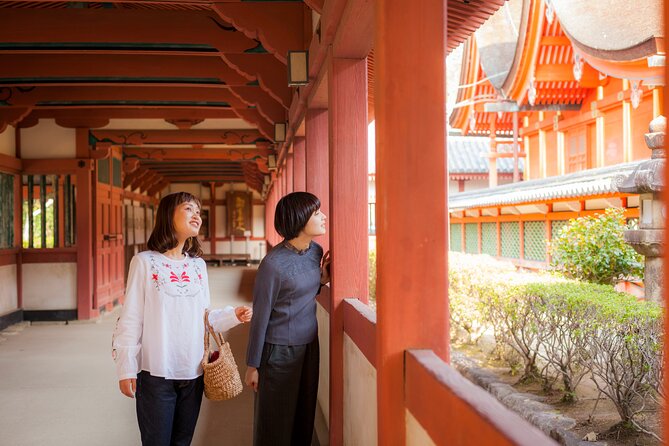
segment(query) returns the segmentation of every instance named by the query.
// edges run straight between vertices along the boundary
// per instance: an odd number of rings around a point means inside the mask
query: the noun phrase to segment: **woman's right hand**
[[[129,378],[127,379],[119,380],[119,386],[121,393],[130,398],[134,398],[136,390],[136,378]]]
[[[253,390],[257,392],[258,386],[258,373],[257,368],[251,367],[247,367],[246,373],[245,376],[245,384],[250,387],[254,389]]]

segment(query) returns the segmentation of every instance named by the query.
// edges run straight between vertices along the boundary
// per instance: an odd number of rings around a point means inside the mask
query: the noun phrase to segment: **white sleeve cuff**
[[[223,309],[216,309],[210,310],[209,315],[209,322],[213,328],[217,332],[224,332],[229,330],[237,325],[241,323],[236,316],[234,307],[230,306],[227,306]]]

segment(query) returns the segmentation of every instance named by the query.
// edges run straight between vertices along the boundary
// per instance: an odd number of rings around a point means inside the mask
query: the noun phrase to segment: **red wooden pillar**
[[[446,2],[442,0],[417,0],[410,2],[376,2],[375,100],[377,155],[377,351],[378,445],[405,445],[404,351],[408,349],[431,349],[445,361],[449,361],[447,273],[447,189],[445,107]]]
[[[329,194],[328,142],[328,111],[323,109],[309,109],[306,113],[305,124],[306,142],[306,191],[315,195],[321,200],[321,210],[328,218],[330,217]],[[325,252],[329,249],[329,237],[321,237],[316,240],[322,246]],[[328,228],[331,227],[328,220]]]
[[[368,295],[368,272],[367,248],[368,244],[367,205],[367,66],[366,59],[348,59],[331,57],[328,73],[329,119],[330,213],[330,249],[333,255],[330,312],[330,445],[343,445],[343,308],[342,303],[345,298],[354,297],[366,302]]]
[[[294,162],[294,156],[292,153],[288,153],[286,160],[286,166],[285,173],[287,181],[286,182],[286,193],[292,193],[294,190],[294,170],[293,166]]]
[[[294,191],[306,191],[306,168],[305,137],[295,137],[293,142],[294,146],[293,164],[294,186]]]
[[[209,218],[208,222],[209,226],[208,231],[209,232],[210,248],[210,254],[216,254],[216,233],[217,229],[216,210],[216,183],[212,182],[210,185],[210,195]]]
[[[99,310],[93,307],[93,274],[96,260],[93,256],[93,228],[94,192],[93,161],[89,158],[88,129],[79,127],[76,131],[76,155],[80,160],[77,168],[76,179],[76,236],[77,258],[77,309],[78,319],[90,319],[99,315]]]

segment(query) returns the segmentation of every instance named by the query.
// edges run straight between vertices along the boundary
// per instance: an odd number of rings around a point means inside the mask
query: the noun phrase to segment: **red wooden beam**
[[[135,158],[127,158],[126,161],[134,159],[169,160],[216,160],[233,161],[254,160],[260,157],[266,157],[274,152],[268,149],[194,149],[162,148],[124,148],[123,152],[126,157],[137,157]]]
[[[106,45],[95,49],[106,51],[122,50],[135,52],[138,41],[146,45],[145,51],[151,51],[155,54],[164,53],[165,47],[160,52],[152,49],[161,45],[177,46],[174,51],[201,53],[208,47],[222,53],[243,53],[256,47],[258,43],[232,28],[212,12],[132,9],[21,9],[3,8],[0,41],[16,43],[39,43],[48,42],[52,44],[51,48],[46,47],[39,52],[53,52],[53,43],[101,43]],[[114,47],[108,44],[131,44],[131,47],[120,46]],[[80,51],[90,49],[90,45],[77,50]],[[12,49],[12,53],[18,52]]]
[[[33,83],[54,83],[59,79],[76,78],[82,84],[94,82],[100,83],[124,79],[158,78],[165,79],[179,79],[206,82],[220,82],[230,86],[242,86],[248,84],[249,80],[231,68],[216,54],[207,57],[199,56],[185,56],[173,55],[169,57],[158,55],[114,54],[93,54],[84,53],[80,54],[13,54],[0,54],[1,78],[3,85],[17,84],[6,80],[25,78],[36,79]]]
[[[11,92],[5,101],[10,107],[33,107],[39,102],[41,107],[50,105],[59,107],[68,106],[73,102],[79,102],[86,106],[96,102],[100,105],[106,105],[113,102],[130,101],[137,103],[137,106],[143,106],[142,102],[173,102],[177,106],[182,102],[218,104],[226,103],[233,107],[247,108],[245,104],[241,101],[224,86],[181,87],[177,88],[163,86],[147,88],[147,86],[105,86],[64,86],[58,87],[46,86],[29,89],[10,88]],[[119,103],[127,108],[128,104]]]
[[[227,22],[232,24],[249,38],[258,40],[262,43],[264,48],[271,52],[281,63],[286,64],[288,51],[293,50],[301,50],[304,46],[303,26],[305,7],[301,2],[236,2],[234,3],[212,3],[212,10]]]
[[[271,124],[279,122],[285,122],[287,117],[285,108],[265,91],[256,86],[245,86],[243,87],[231,87],[230,92],[237,97],[248,106],[253,106],[257,107],[259,113]]]
[[[286,108],[288,109],[292,100],[292,90],[288,87],[287,70],[285,66],[270,54],[225,54],[220,57],[232,68],[236,70],[241,74],[245,74],[257,80],[261,88]]]
[[[243,175],[229,175],[225,176],[219,175],[169,175],[165,175],[165,179],[171,182],[182,182],[180,183],[189,182],[197,183],[202,182],[244,182],[244,179]]]
[[[240,145],[251,145],[264,138],[256,129],[197,130],[193,129],[185,130],[95,130],[89,131],[98,140],[120,145],[141,146],[155,144],[217,144]]]

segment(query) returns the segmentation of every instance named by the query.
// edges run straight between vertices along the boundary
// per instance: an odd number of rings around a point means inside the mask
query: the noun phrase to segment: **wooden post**
[[[78,319],[90,319],[99,315],[99,310],[93,307],[93,273],[96,260],[93,256],[93,212],[94,208],[93,195],[94,179],[92,173],[93,160],[89,159],[88,136],[88,129],[78,128],[76,132],[76,155],[80,159],[76,175],[76,185],[77,189],[76,198],[76,236],[77,258],[77,307]]]
[[[497,156],[496,126],[496,114],[492,118],[490,126],[490,147],[489,168],[489,187],[492,188],[498,186]],[[515,144],[514,147],[515,150]]]
[[[286,167],[285,171],[286,179],[286,189],[287,187],[286,193],[291,193],[295,190],[294,187],[294,155],[291,153],[289,153],[286,158]]]
[[[330,445],[343,445],[343,395],[344,391],[343,368],[343,299],[352,297],[358,298],[364,302],[368,300],[367,219],[367,68],[366,59],[347,59],[331,57],[328,72],[329,123],[330,239],[330,249],[334,260],[331,267],[332,280],[330,298],[330,404],[329,415]]]
[[[447,222],[448,215],[445,108],[446,30],[446,2],[439,0],[417,0],[410,2],[380,2],[376,3],[375,52],[376,86],[375,97],[377,156],[377,347],[378,445],[404,445],[406,441],[404,395],[404,352],[410,348],[432,349],[443,361],[449,361],[447,271],[447,255],[429,255],[429,247],[442,247],[448,251]]]
[[[328,140],[328,111],[323,109],[307,109],[305,120],[306,166],[306,191],[315,195],[321,200],[321,210],[328,218],[330,217],[329,196]],[[329,238],[327,236],[316,239],[326,252],[329,248]],[[328,228],[331,227],[328,220]]]
[[[294,156],[293,160],[294,182],[294,191],[306,191],[306,164],[305,141],[305,137],[294,137]]]
[[[210,185],[210,196],[209,217],[208,222],[209,228],[208,228],[210,243],[210,254],[217,254],[216,245],[216,233],[217,229],[216,208],[216,183],[212,182]]]

